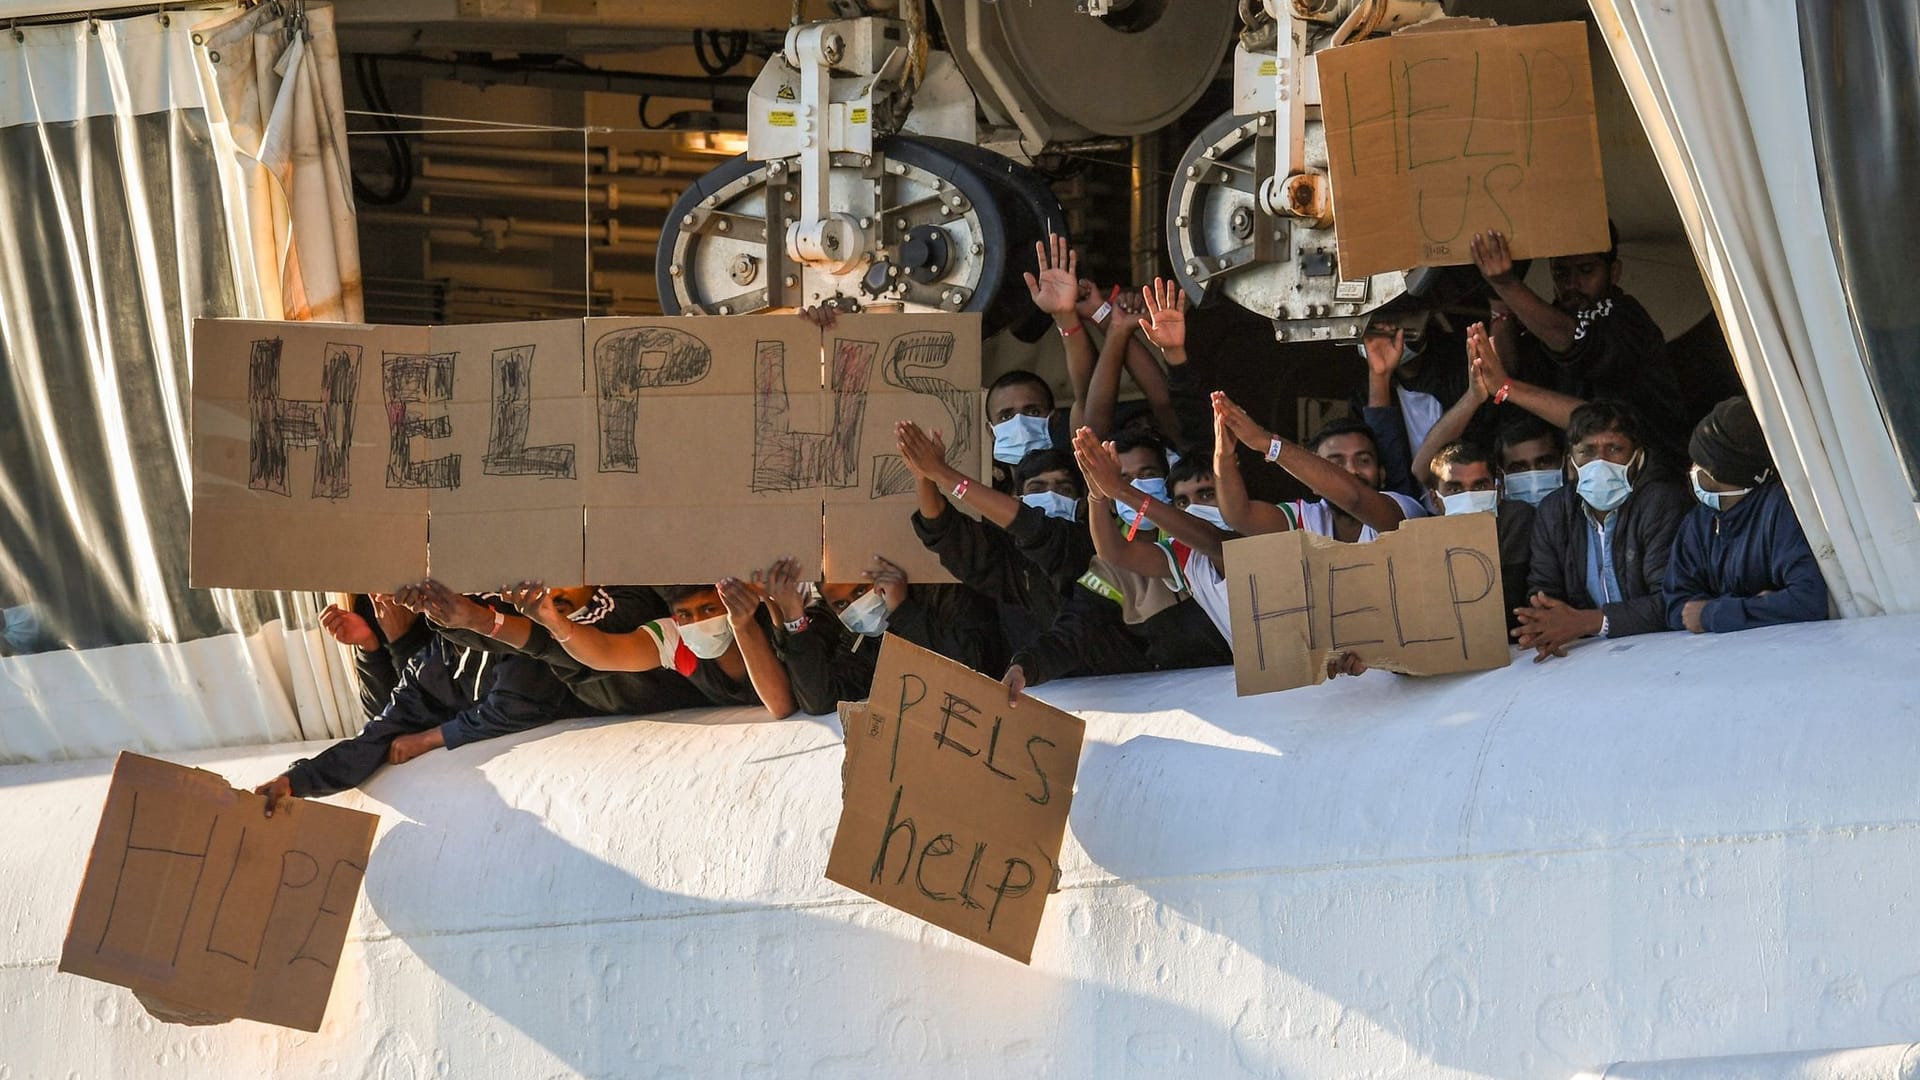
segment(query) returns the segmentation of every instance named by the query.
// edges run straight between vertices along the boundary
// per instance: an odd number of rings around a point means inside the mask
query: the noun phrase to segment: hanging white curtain
[[[1591,5],[1676,199],[1743,379],[1770,441],[1781,475],[1843,615],[1920,612],[1920,513],[1855,335],[1822,204],[1794,0],[1591,0]]]
[[[188,12],[33,26],[0,35],[0,361],[0,610],[0,763],[347,734],[361,723],[346,656],[316,629],[317,596],[196,590],[187,588],[191,320],[204,316],[359,318],[358,268],[329,8],[308,8],[309,40],[266,24],[266,9]],[[248,84],[229,88],[223,79],[230,56]],[[249,111],[267,120],[256,132],[231,118]],[[236,42],[215,64],[207,41]]]

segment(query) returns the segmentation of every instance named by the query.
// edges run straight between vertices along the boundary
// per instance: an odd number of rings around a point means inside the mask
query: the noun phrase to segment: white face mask
[[[1017,465],[1030,451],[1052,448],[1048,418],[1018,414],[992,426],[994,441],[994,459],[1002,464]]]
[[[1023,495],[1020,500],[1027,505],[1040,509],[1048,516],[1070,521],[1077,520],[1078,514],[1078,501],[1058,492],[1052,491],[1042,491]]]
[[[885,598],[877,589],[872,589],[851,602],[837,614],[844,627],[853,633],[873,637],[883,634],[887,625],[889,613]]]
[[[1159,501],[1166,501],[1166,480],[1162,477],[1138,478],[1130,483],[1135,489]],[[1138,512],[1123,503],[1115,502],[1115,509],[1123,524],[1131,529]]]
[[[1504,478],[1506,496],[1536,506],[1550,493],[1564,486],[1565,478],[1562,470],[1530,470],[1519,472],[1508,472]]]
[[[682,640],[696,657],[703,660],[715,660],[725,654],[734,642],[734,633],[728,616],[723,614],[692,623],[680,624],[677,628]]]
[[[1597,458],[1578,468],[1577,492],[1594,510],[1605,513],[1616,509],[1626,501],[1633,491],[1630,474],[1633,462],[1623,465]],[[1634,461],[1638,461],[1639,455],[1636,451]]]
[[[1753,488],[1749,487],[1728,491],[1716,492],[1705,489],[1700,482],[1701,469],[1697,464],[1689,469],[1689,477],[1696,498],[1702,505],[1717,512],[1723,510],[1727,501],[1752,493]]]
[[[1477,491],[1465,491],[1442,496],[1443,512],[1448,515],[1456,515],[1483,512],[1497,513],[1499,498],[1499,491],[1490,489]]]
[[[1207,522],[1222,530],[1229,529],[1219,508],[1215,506],[1194,503],[1190,503],[1184,508],[1184,512],[1194,517]]]

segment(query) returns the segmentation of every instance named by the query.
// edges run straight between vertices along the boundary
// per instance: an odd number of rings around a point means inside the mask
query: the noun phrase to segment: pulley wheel
[[[830,274],[792,261],[785,253],[785,229],[798,202],[799,174],[788,162],[756,162],[737,156],[695,181],[667,214],[656,265],[660,301],[667,314],[739,314],[820,303],[838,296],[869,302],[902,302],[908,311],[973,311],[982,313],[984,334],[992,334],[1033,310],[1019,274],[1008,270],[1009,254],[1027,251],[1045,227],[1031,197],[991,165],[1002,159],[971,146],[897,135],[879,142],[872,162],[838,154],[828,177],[830,206],[870,223],[868,258],[844,274]],[[913,273],[898,261],[910,238],[917,252],[926,249],[930,228],[938,229],[946,247],[939,278]]]
[[[1072,0],[982,2],[978,0],[939,0],[937,6],[952,52],[976,92],[999,107],[989,110],[1006,116],[1012,108],[1045,110],[1041,125],[1050,140],[1088,135],[1140,135],[1165,127],[1185,113],[1215,79],[1239,24],[1236,0],[1131,0],[1103,18],[1078,12]],[[975,52],[985,57],[992,74],[984,71]]]

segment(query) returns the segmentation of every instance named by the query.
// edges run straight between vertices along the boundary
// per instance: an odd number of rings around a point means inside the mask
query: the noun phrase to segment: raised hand
[[[1114,306],[1108,330],[1109,335],[1129,335],[1138,327],[1142,325],[1147,316],[1141,293],[1131,292],[1116,287],[1110,299]]]
[[[1075,456],[1089,485],[1107,499],[1121,502],[1123,492],[1139,493],[1122,476],[1118,456],[1111,442],[1102,442],[1090,427],[1083,426],[1074,434],[1073,445]]]
[[[373,629],[362,616],[352,611],[330,603],[320,614],[321,627],[338,642],[368,652],[377,651],[382,645]]]
[[[501,596],[523,615],[551,631],[567,620],[557,609],[553,591],[536,579],[500,589]]]
[[[727,611],[729,621],[737,631],[752,623],[756,610],[766,598],[764,593],[751,582],[734,577],[720,579],[716,586]]]
[[[1173,280],[1156,278],[1142,293],[1147,320],[1144,324],[1147,339],[1165,351],[1184,350],[1186,342],[1186,312],[1188,301],[1187,293]]]
[[[1267,453],[1273,440],[1271,433],[1252,419],[1243,408],[1232,402],[1224,392],[1216,391],[1212,395],[1212,404],[1216,416],[1225,429],[1240,443],[1263,454]]]
[[[483,632],[491,628],[493,617],[490,609],[433,579],[428,579],[415,585],[406,587],[397,596],[405,595],[408,600],[407,606],[425,615],[433,622],[441,626]]]
[[[1072,250],[1066,237],[1050,234],[1047,242],[1036,242],[1036,255],[1039,273],[1026,272],[1024,276],[1032,299],[1036,306],[1057,318],[1074,314],[1079,288],[1077,253]]]
[[[908,468],[916,478],[929,481],[939,485],[951,475],[958,475],[946,462],[946,449],[938,432],[930,434],[911,421],[899,421],[895,426],[897,448]]]
[[[1477,322],[1469,326],[1467,333],[1467,347],[1469,359],[1469,368],[1473,383],[1483,395],[1490,397],[1498,393],[1501,387],[1509,384],[1509,376],[1496,344],[1487,331],[1484,323]]]
[[[1082,320],[1093,321],[1095,314],[1105,300],[1096,282],[1082,277],[1077,283],[1077,290],[1075,304],[1075,312]]]
[[[1497,231],[1475,234],[1470,243],[1470,251],[1477,267],[1489,283],[1499,286],[1517,283],[1519,278],[1514,269],[1514,263],[1505,236]]]
[[[875,591],[883,596],[890,614],[898,610],[907,598],[909,582],[905,571],[896,564],[876,554],[872,566],[860,575],[871,582]]]
[[[1391,377],[1405,353],[1403,328],[1395,328],[1391,334],[1371,332],[1362,338],[1370,375],[1379,378]]]
[[[402,637],[412,626],[417,614],[398,602],[394,594],[374,593],[370,595],[380,633],[390,642]]]
[[[780,614],[782,622],[789,623],[797,621],[805,612],[806,590],[797,559],[790,555],[775,561],[766,571],[754,571],[752,582]]]

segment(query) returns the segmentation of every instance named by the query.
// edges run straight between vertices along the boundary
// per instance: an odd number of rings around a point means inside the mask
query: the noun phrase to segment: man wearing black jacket
[[[385,708],[409,660],[431,640],[432,632],[418,614],[402,606],[389,594],[346,594],[323,610],[320,617],[322,627],[335,640],[352,648],[362,712],[368,720],[378,717]]]
[[[918,536],[960,582],[997,603],[1015,665],[1033,662],[1031,653],[1068,610],[1073,612],[1075,639],[1070,649],[1049,648],[1048,677],[1123,673],[1147,670],[1152,666],[1122,620],[1122,590],[1093,563],[1093,542],[1072,501],[1060,498],[1064,490],[1080,491],[1078,476],[1069,477],[1063,460],[1052,450],[1030,453],[1016,473],[1017,491],[1044,485],[1047,491],[1030,491],[1019,500],[984,487],[945,463],[944,447],[913,424],[903,422],[895,427],[900,453],[918,479],[920,507],[912,519]],[[977,521],[947,505],[948,497],[981,513]],[[1060,467],[1041,470],[1035,466],[1056,464]]]
[[[546,665],[525,656],[492,654],[459,646],[435,634],[409,661],[385,708],[356,736],[339,742],[312,758],[295,761],[286,772],[254,789],[268,798],[268,814],[280,798],[325,796],[359,786],[384,764],[401,764],[435,748],[453,748],[582,714],[583,709]]]
[[[523,654],[545,662],[594,716],[642,715],[708,705],[708,699],[679,674],[666,668],[640,672],[598,671],[572,658],[545,627],[508,608],[483,605],[430,579],[400,591],[400,600],[424,612],[442,635],[459,644],[484,651]],[[610,634],[630,633],[650,621],[671,616],[666,603],[653,587],[628,585],[553,589],[557,611],[571,624],[590,626]]]
[[[1006,663],[1006,651],[991,601],[963,586],[911,584],[899,566],[877,555],[861,583],[829,583],[821,586],[817,597],[810,597],[795,559],[781,559],[754,580],[763,587],[780,627],[774,635],[776,651],[787,670],[801,710],[818,716],[833,713],[841,701],[863,700],[869,695],[882,635],[890,633],[983,673],[999,672]]]
[[[1522,647],[1536,649],[1536,662],[1564,654],[1569,643],[1586,636],[1612,638],[1667,629],[1662,589],[1676,531],[1693,502],[1685,487],[1651,476],[1642,432],[1635,417],[1620,403],[1599,401],[1574,409],[1567,435],[1570,484],[1546,496],[1537,509],[1528,582],[1533,602],[1515,612],[1521,624],[1512,634]]]

